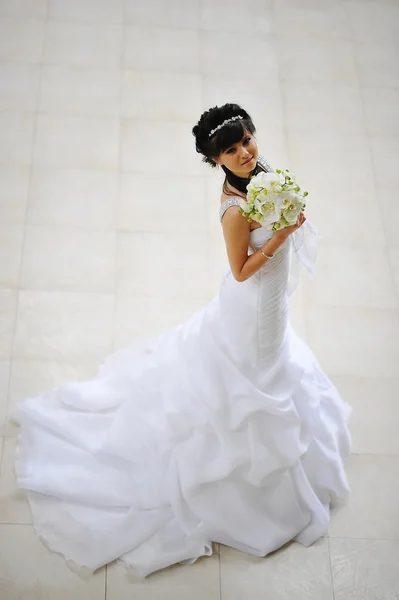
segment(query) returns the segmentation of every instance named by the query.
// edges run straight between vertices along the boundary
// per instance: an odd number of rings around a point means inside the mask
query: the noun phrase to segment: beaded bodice
[[[242,198],[236,197],[230,197],[223,202],[220,207],[219,218],[220,222],[222,222],[223,217],[226,211],[232,206],[239,206]],[[272,172],[273,170],[271,166],[265,159],[263,156],[259,156],[258,161],[259,165],[264,168],[268,172]]]

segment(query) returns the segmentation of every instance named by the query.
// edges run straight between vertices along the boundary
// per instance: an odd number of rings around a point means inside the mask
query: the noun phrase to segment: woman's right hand
[[[297,222],[293,225],[286,227],[285,228],[275,232],[273,237],[278,238],[276,239],[281,240],[281,242],[285,241],[288,237],[303,225],[306,220],[306,217],[303,211],[301,211],[298,217],[298,218]]]

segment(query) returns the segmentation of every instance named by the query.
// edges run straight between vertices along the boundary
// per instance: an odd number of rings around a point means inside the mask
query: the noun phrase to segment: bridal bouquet
[[[282,170],[277,169],[275,173],[265,172],[261,172],[253,177],[247,187],[247,199],[241,201],[239,209],[242,214],[250,221],[256,221],[269,230],[276,231],[295,224],[301,211],[303,211],[306,205],[305,199],[308,194],[305,190],[303,193],[295,181],[295,177],[290,173],[288,169]]]

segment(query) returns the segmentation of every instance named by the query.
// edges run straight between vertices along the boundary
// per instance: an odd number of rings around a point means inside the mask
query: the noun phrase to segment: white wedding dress
[[[347,423],[350,410],[319,366],[310,349],[293,333],[287,318],[291,244],[290,238],[264,267],[244,283],[237,282],[229,271],[222,281],[218,295],[188,321],[156,339],[118,352],[103,363],[94,381],[64,384],[50,393],[23,401],[19,407],[20,432],[16,467],[19,486],[25,489],[32,508],[35,530],[53,551],[61,553],[73,568],[92,571],[115,559],[134,568],[143,576],[177,562],[190,561],[212,553],[212,541],[221,543],[262,557],[293,539],[307,546],[327,532],[330,505],[342,502],[349,491],[342,461],[349,454],[350,440]],[[260,248],[272,233],[262,227],[251,232],[251,247]],[[223,213],[232,202],[221,207]]]

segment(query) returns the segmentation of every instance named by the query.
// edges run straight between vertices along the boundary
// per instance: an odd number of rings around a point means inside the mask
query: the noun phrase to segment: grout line
[[[105,567],[105,573],[104,590],[104,600],[107,600],[108,582],[108,564],[106,564]]]
[[[331,540],[341,540],[362,541],[379,541],[394,542],[399,543],[399,537],[395,538],[377,537],[355,537],[351,536],[345,537],[341,535],[342,536],[333,536],[329,534],[327,538]]]
[[[13,362],[13,358],[12,354],[10,358],[2,359],[1,358],[2,362],[8,363],[8,374],[6,379],[6,383],[4,409],[4,419],[3,423],[0,423],[3,432],[0,438],[3,442],[0,451],[0,477],[1,475],[2,462],[4,451],[5,441],[7,437],[6,432],[9,419],[8,417],[8,413],[10,406],[11,379],[12,368]],[[15,313],[14,332],[14,338],[15,338],[16,319],[16,315]],[[14,343],[14,339],[13,340],[12,349]],[[18,292],[17,294],[17,300],[18,298]]]
[[[3,460],[5,444],[5,436],[1,436],[0,439],[0,477],[1,479]]]
[[[8,387],[6,401],[6,419],[4,426],[6,425],[8,412],[10,404],[10,389],[12,368],[14,359],[16,340],[16,333],[18,321],[20,300],[22,271],[26,242],[27,226],[29,203],[33,173],[34,151],[36,143],[38,118],[38,108],[41,90],[43,67],[43,60],[46,35],[47,21],[47,15],[44,23],[43,36],[41,48],[41,57],[37,64],[39,65],[39,72],[34,111],[29,111],[34,113],[34,121],[30,157],[30,161],[28,167],[28,179],[27,183],[25,213],[22,223],[23,236],[22,237],[20,262],[18,272],[18,284],[16,288],[16,304],[14,317],[13,334],[13,338],[11,346],[11,350],[9,374]],[[47,7],[47,14],[49,7],[49,1]]]
[[[203,197],[202,207],[204,212],[204,217],[206,229],[206,234],[207,246],[206,250],[207,258],[207,269],[208,279],[210,278],[211,270],[212,253],[211,246],[211,235],[210,224],[208,218],[208,205],[209,201],[208,194],[208,183],[205,175],[201,175],[201,182]],[[204,109],[204,76],[201,70],[201,61],[203,40],[200,31],[199,33],[199,41],[198,50],[200,90],[200,101],[201,111],[207,110],[207,108]],[[198,6],[199,8],[199,21],[200,23],[202,12],[202,0],[199,0]],[[201,158],[198,153],[198,159],[200,162]],[[190,126],[190,130],[197,121]],[[199,119],[201,115],[197,115],[197,120]],[[217,213],[215,210],[215,216],[217,219]],[[194,137],[193,142],[194,144]]]
[[[331,583],[331,584],[333,599],[334,600],[336,599],[335,592],[334,580],[333,573],[331,558],[330,539],[327,535],[328,554],[329,558],[330,573]]]
[[[122,105],[126,43],[126,29],[125,25],[126,11],[125,1],[122,5],[122,15],[121,40],[119,62],[119,104],[117,117],[118,121],[119,136],[118,155],[117,189],[114,201],[114,241],[115,245],[114,250],[114,270],[113,291],[114,299],[112,333],[112,348],[115,353],[116,347],[117,334],[116,330],[117,318],[117,300],[118,296],[117,292],[118,284],[118,253],[119,231],[118,225],[119,223],[119,213],[122,185],[122,125],[124,120],[122,117]]]
[[[222,583],[222,564],[221,549],[221,545],[219,542],[218,547],[219,569],[219,600],[222,600],[223,596]]]

